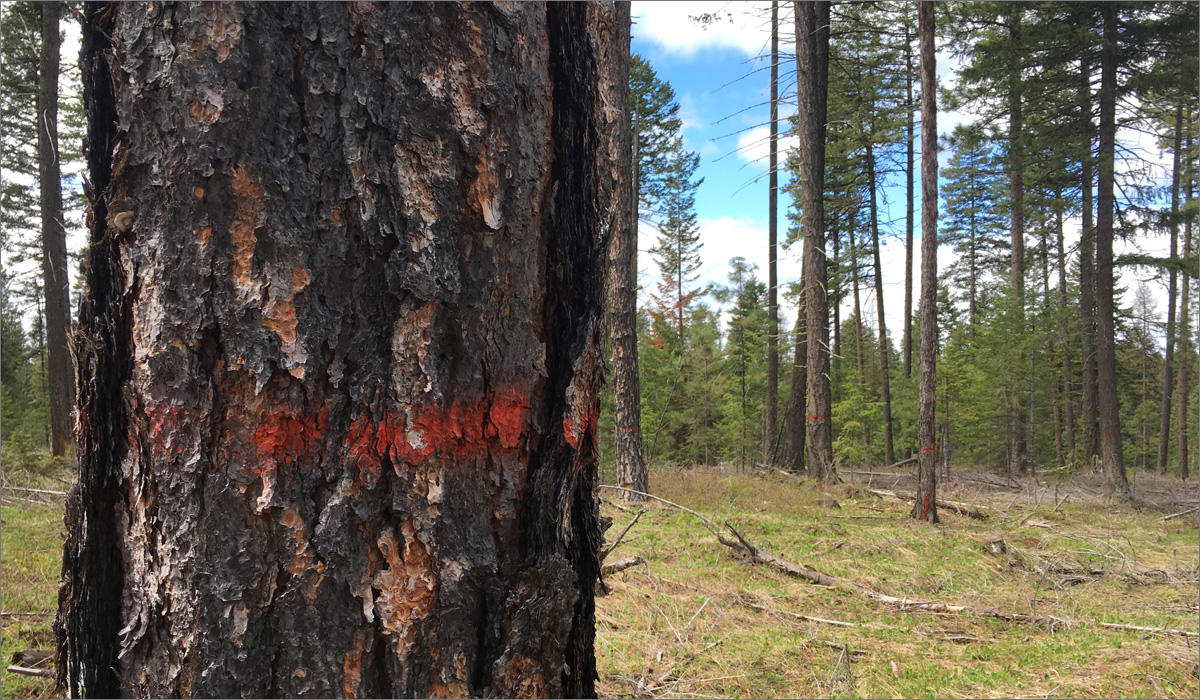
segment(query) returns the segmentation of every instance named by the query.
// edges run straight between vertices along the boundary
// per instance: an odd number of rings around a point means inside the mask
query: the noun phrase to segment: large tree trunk
[[[1109,489],[1125,500],[1132,500],[1124,466],[1116,374],[1114,312],[1114,274],[1113,263],[1115,142],[1116,126],[1115,113],[1117,82],[1117,6],[1105,3],[1102,8],[1104,26],[1103,49],[1101,55],[1101,85],[1099,94],[1098,171],[1096,245],[1097,347],[1099,415],[1101,437],[1101,457]]]
[[[887,465],[895,463],[890,386],[889,358],[890,354],[886,328],[884,294],[883,289],[876,186],[876,166],[872,142],[868,139],[866,146],[866,153],[869,183],[871,229],[873,252],[873,267],[878,326],[878,336],[880,360],[885,434],[885,457]]]
[[[805,294],[799,296],[794,339],[793,373],[789,397],[787,422],[789,427],[787,465],[793,471],[798,472],[806,469],[807,397],[808,368],[807,363],[807,315],[805,305]],[[804,269],[802,265],[801,280],[801,290],[805,288]]]
[[[1095,231],[1093,215],[1093,195],[1094,177],[1092,147],[1091,69],[1088,62],[1090,47],[1084,46],[1081,52],[1080,105],[1081,136],[1084,147],[1081,151],[1081,233],[1079,250],[1080,260],[1080,294],[1079,301],[1082,337],[1081,402],[1082,456],[1084,461],[1090,464],[1099,456],[1099,409],[1096,355],[1096,316]]]
[[[51,448],[54,455],[68,455],[74,453],[74,443],[72,410],[75,402],[74,379],[68,342],[70,319],[70,298],[65,228],[64,224],[57,125],[58,113],[58,82],[61,40],[59,22],[63,8],[60,2],[47,2],[41,5],[41,47],[39,69],[37,148],[38,153],[42,244],[42,258],[49,399],[51,430]]]
[[[922,256],[920,302],[920,346],[918,440],[919,445],[917,491],[911,516],[932,523],[938,522],[936,503],[936,395],[937,314],[936,309],[937,193],[936,68],[935,59],[935,11],[933,2],[923,1],[918,3],[918,14],[920,45],[922,146]]]
[[[1017,51],[1021,41],[1021,18],[1023,10],[1020,5],[1014,3],[1009,6],[1008,30],[1013,54],[1013,65],[1009,67],[1008,96],[1010,226],[1011,234],[1010,280],[1014,296],[1014,309],[1024,334],[1024,195],[1023,176],[1024,166],[1023,151],[1024,147],[1020,55]],[[1014,390],[1011,397],[1009,421],[1010,428],[1008,458],[1009,472],[1024,473],[1026,466],[1025,408],[1022,391]],[[1021,346],[1018,342],[1015,366],[1023,365]]]
[[[807,384],[806,445],[807,467],[818,480],[834,479],[832,454],[831,393],[829,370],[829,339],[823,196],[828,72],[830,2],[795,0],[797,51],[799,150],[804,155],[801,171],[803,233],[808,379]]]
[[[778,346],[779,323],[778,304],[777,251],[777,202],[778,184],[777,161],[778,113],[778,0],[772,0],[770,105],[768,223],[769,227],[768,283],[768,324],[767,391],[765,411],[765,438],[763,446],[763,463],[771,467],[775,462],[776,446],[779,367]]]
[[[1186,481],[1189,472],[1188,397],[1191,390],[1190,381],[1190,364],[1194,352],[1190,346],[1190,329],[1189,300],[1191,281],[1185,274],[1180,291],[1179,330],[1179,357],[1177,362],[1175,396],[1177,404],[1176,429],[1177,457],[1180,477]],[[1193,215],[1191,206],[1195,182],[1189,180],[1185,190],[1185,209],[1188,213],[1184,228],[1183,255],[1186,260],[1192,255]],[[1186,152],[1191,155],[1193,144],[1190,133],[1186,140]]]
[[[580,696],[594,693],[594,589],[600,540],[594,492],[605,236],[616,221],[624,86],[613,6],[602,4],[253,4],[87,5],[83,43],[92,181],[96,189],[87,291],[80,320],[80,482],[70,501],[58,626],[60,674],[75,696]]]
[[[635,146],[632,141],[633,128],[631,124],[629,129],[620,135],[620,172],[627,174],[627,180],[619,193],[624,206],[614,208],[615,216],[609,244],[609,292],[614,396],[615,456],[617,479],[621,486],[633,490],[624,492],[628,500],[638,501],[646,499],[641,494],[649,491],[648,475],[641,424],[640,382],[638,360],[638,341],[636,325],[637,281],[636,256],[637,252],[638,204]],[[630,59],[628,51],[629,3],[620,1],[617,5],[617,16],[613,40],[625,46],[617,72],[627,77]],[[626,120],[630,120],[628,79],[621,88],[622,100],[620,108]]]
[[[1170,436],[1171,399],[1173,383],[1173,373],[1175,322],[1175,309],[1177,289],[1177,279],[1175,267],[1169,269],[1168,302],[1160,423],[1157,468],[1158,472],[1165,475],[1167,471],[1168,451]],[[1182,135],[1182,101],[1176,105],[1174,129],[1172,182],[1171,187],[1170,257],[1174,259],[1177,255],[1179,199]]]
[[[911,337],[912,317],[912,307],[914,240],[914,177],[915,173],[914,144],[914,106],[912,84],[913,67],[912,62],[911,39],[909,33],[909,24],[905,21],[906,108],[907,120],[906,127],[907,157],[905,175],[906,204],[905,235],[905,281],[903,347],[902,353],[905,378],[911,378],[912,341]]]

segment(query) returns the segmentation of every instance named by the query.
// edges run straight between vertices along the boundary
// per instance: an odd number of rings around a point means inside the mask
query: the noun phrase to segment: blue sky
[[[706,178],[695,198],[703,248],[701,282],[725,284],[729,259],[739,255],[758,265],[761,281],[767,277],[767,122],[769,115],[769,63],[759,56],[769,53],[770,2],[673,2],[634,0],[632,50],[647,58],[661,79],[672,84],[680,104],[685,146],[701,155],[699,175]],[[886,231],[881,254],[888,330],[897,340],[902,324],[904,268],[903,223],[903,177],[894,177],[884,185],[881,195],[891,209],[881,210],[881,220],[895,220],[891,239]],[[656,232],[643,224],[639,234],[639,275],[644,290],[653,289],[659,273],[647,251],[655,244]],[[800,278],[800,256],[798,247],[780,252],[779,279],[783,286]],[[1154,236],[1116,245],[1116,254],[1137,249],[1153,254],[1165,254],[1166,237]],[[954,82],[956,63],[946,50],[937,53],[939,84],[946,85]],[[945,137],[957,124],[972,121],[972,114],[938,112],[938,132]],[[864,318],[874,327],[874,290],[863,289]],[[789,198],[780,194],[780,240],[785,236]],[[1155,282],[1149,290],[1158,303],[1158,313],[1165,316],[1165,291]],[[701,13],[717,13],[722,19],[705,28],[690,18]],[[1131,307],[1139,273],[1123,280],[1128,290],[1123,304]],[[955,259],[951,251],[943,246],[938,253],[938,270],[944,270]],[[1079,221],[1067,220],[1067,247],[1077,243]],[[794,84],[789,76],[781,91],[782,100],[794,102]],[[794,310],[781,297],[785,328],[794,322]],[[1138,144],[1147,156],[1163,158],[1155,145]],[[790,32],[783,31],[781,50],[791,56]],[[780,3],[785,28],[790,26],[790,3]],[[795,69],[786,60],[780,69],[781,81]],[[920,250],[919,202],[914,245]],[[793,115],[794,105],[783,104],[780,116]],[[914,262],[914,276],[919,276],[919,254]],[[942,152],[939,159],[944,167],[949,154]],[[919,176],[915,190],[920,198]]]

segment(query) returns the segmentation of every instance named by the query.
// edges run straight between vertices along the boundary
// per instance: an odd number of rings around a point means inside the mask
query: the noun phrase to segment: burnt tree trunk
[[[777,161],[778,122],[778,37],[778,0],[772,0],[771,11],[771,51],[770,96],[768,225],[769,231],[768,280],[768,324],[767,391],[765,411],[765,433],[763,463],[772,467],[775,462],[777,435],[777,417],[779,370],[778,342],[779,328],[777,260],[777,207],[778,184]]]
[[[68,341],[70,322],[70,301],[66,236],[64,221],[58,141],[58,83],[61,41],[58,23],[63,10],[60,2],[47,2],[41,5],[41,46],[39,68],[37,135],[41,221],[42,263],[45,309],[46,353],[51,431],[51,448],[54,455],[68,455],[74,453],[74,443],[72,410],[75,402],[74,378]]]
[[[623,46],[611,4],[250,4],[86,5],[83,43],[94,213],[80,333],[80,481],[70,500],[58,623],[60,675],[74,696],[581,696],[594,694],[594,600],[600,539],[594,493],[605,236],[616,227],[624,81],[619,69]],[[123,201],[129,217],[109,215]]]
[[[1092,145],[1093,131],[1092,120],[1091,69],[1088,61],[1089,47],[1085,46],[1081,52],[1081,70],[1079,91],[1081,135],[1084,147],[1081,151],[1081,189],[1080,280],[1080,292],[1079,301],[1082,343],[1081,374],[1081,424],[1082,442],[1081,449],[1083,460],[1090,464],[1099,456],[1099,408],[1096,355],[1096,313],[1095,230],[1093,214],[1093,198],[1094,176]]]
[[[636,253],[637,249],[638,203],[636,185],[635,145],[632,140],[633,129],[631,124],[621,135],[619,172],[627,174],[627,179],[620,191],[620,201],[623,205],[614,208],[615,216],[608,250],[610,271],[609,292],[614,396],[615,456],[617,478],[620,485],[633,491],[622,492],[628,500],[638,501],[646,499],[641,494],[649,491],[648,474],[641,425],[640,381],[638,363],[638,341],[636,325],[637,281]],[[628,76],[629,64],[629,3],[619,1],[613,42],[625,46],[615,69],[623,78],[620,108],[627,122],[630,118]]]
[[[1162,393],[1157,468],[1158,473],[1165,475],[1167,471],[1168,453],[1172,407],[1171,402],[1173,383],[1173,374],[1175,323],[1175,309],[1177,290],[1177,276],[1175,268],[1171,267],[1169,275],[1167,314]],[[1173,146],[1173,161],[1171,191],[1171,210],[1169,255],[1172,259],[1176,258],[1178,251],[1177,239],[1178,233],[1179,198],[1182,136],[1182,101],[1176,105],[1174,125]]]
[[[920,301],[920,343],[918,441],[919,446],[917,490],[911,516],[932,523],[938,522],[936,503],[936,388],[937,320],[936,308],[937,190],[936,72],[935,55],[935,10],[933,1],[918,2],[918,16],[920,45],[922,148],[922,255]]]
[[[895,463],[890,385],[890,372],[889,365],[890,351],[887,337],[884,296],[882,277],[881,254],[878,224],[878,213],[876,183],[876,165],[873,146],[869,138],[866,144],[866,153],[869,183],[871,231],[872,239],[874,284],[878,325],[878,335],[885,435],[885,457],[887,465]]]
[[[1115,200],[1114,195],[1117,72],[1118,10],[1114,4],[1104,4],[1102,8],[1104,31],[1101,59],[1101,83],[1099,96],[1098,169],[1096,240],[1097,363],[1101,458],[1109,490],[1125,500],[1131,500],[1132,496],[1124,465],[1116,371],[1114,313],[1115,313],[1113,247]]]
[[[798,472],[806,469],[807,384],[808,380],[807,349],[807,317],[805,305],[805,295],[800,293],[797,305],[797,317],[794,336],[794,349],[792,379],[789,396],[787,423],[789,427],[787,465],[792,471]],[[804,269],[802,265],[801,278],[801,290],[805,288]]]
[[[829,48],[830,2],[796,0],[795,9],[799,144],[802,161],[801,169],[804,288],[806,319],[807,406],[806,411],[806,465],[816,478],[823,481],[835,478],[832,455],[831,399],[827,283],[827,265],[825,250],[823,193]]]

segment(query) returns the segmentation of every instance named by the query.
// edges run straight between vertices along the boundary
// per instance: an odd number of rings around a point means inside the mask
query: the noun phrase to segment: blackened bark
[[[1177,280],[1176,271],[1173,266],[1169,271],[1167,321],[1166,330],[1162,394],[1157,467],[1159,474],[1166,474],[1170,436],[1171,402],[1173,383],[1173,376],[1175,321],[1175,309],[1177,290]],[[1170,256],[1173,260],[1177,255],[1179,199],[1182,134],[1182,102],[1176,105],[1173,144],[1173,162],[1171,192]]]
[[[60,579],[59,610],[55,625],[58,682],[76,697],[117,697],[124,693],[117,671],[122,626],[121,603],[126,575],[119,547],[118,512],[127,508],[127,497],[119,486],[122,470],[131,453],[127,440],[130,406],[122,397],[131,372],[132,348],[132,297],[123,293],[129,286],[115,230],[111,236],[107,225],[113,147],[117,137],[112,77],[105,56],[113,27],[105,3],[85,4],[80,57],[88,142],[86,156],[93,189],[89,208],[86,277],[89,290],[80,301],[79,327],[74,337],[80,418],[77,425],[78,479],[67,499],[65,521],[67,531]]]
[[[768,283],[768,310],[769,314],[767,392],[765,412],[765,433],[763,463],[769,466],[775,464],[777,425],[778,387],[779,373],[778,340],[779,331],[777,261],[777,195],[778,191],[777,162],[778,112],[778,0],[772,0],[771,11],[772,30],[771,37],[770,118],[768,220],[769,230]]]
[[[72,497],[59,617],[61,669],[72,695],[225,696],[584,696],[594,694],[594,587],[600,541],[594,491],[605,237],[616,227],[624,81],[616,66],[624,53],[612,5],[115,4],[87,7],[84,41],[92,180],[96,187],[88,290],[81,313],[80,490]],[[108,215],[118,201],[132,214],[126,221]]]
[[[935,28],[934,2],[924,0],[918,3],[918,28],[920,44],[922,147],[922,255],[920,305],[920,344],[918,440],[919,445],[917,491],[911,516],[932,523],[938,522],[936,503],[936,352],[937,337],[936,292],[937,211],[937,167]]]
[[[610,271],[609,287],[614,394],[615,453],[617,477],[622,487],[644,493],[649,491],[648,476],[641,425],[640,382],[638,367],[638,341],[636,327],[637,272],[636,263],[638,213],[631,125],[621,136],[622,141],[619,145],[622,161],[617,167],[627,175],[619,200],[625,204],[617,209],[608,251]],[[628,52],[629,37],[629,2],[618,2],[613,42],[626,46],[615,69],[623,81],[621,110],[626,120],[630,120],[628,77],[630,60]],[[626,490],[626,499],[638,501],[646,497]]]
[[[74,379],[68,340],[70,321],[70,300],[65,226],[64,226],[57,125],[58,113],[58,82],[61,41],[59,22],[63,9],[60,2],[47,2],[41,5],[41,45],[39,75],[37,134],[42,244],[42,257],[47,363],[52,452],[56,455],[69,455],[74,453],[74,429],[72,415],[75,399]]]
[[[1008,92],[1009,124],[1009,181],[1011,241],[1010,280],[1014,296],[1014,310],[1024,333],[1024,213],[1023,209],[1024,189],[1023,183],[1024,155],[1021,64],[1020,46],[1022,6],[1014,3],[1009,6],[1008,27],[1012,64],[1009,68]],[[1009,472],[1024,473],[1027,465],[1026,450],[1025,405],[1023,392],[1016,390],[1011,397],[1009,422],[1010,426],[1008,464]],[[1018,350],[1017,365],[1023,364],[1022,351]]]
[[[889,366],[890,350],[887,338],[884,296],[882,276],[880,243],[878,227],[878,214],[876,184],[876,167],[873,145],[868,138],[866,146],[867,167],[869,180],[871,229],[873,252],[873,266],[877,316],[885,435],[885,456],[887,465],[895,463],[890,386],[890,373]]]
[[[912,77],[913,73],[911,43],[907,21],[905,25],[906,101],[907,122],[906,127],[907,155],[907,164],[905,173],[906,205],[905,236],[905,287],[903,343],[903,368],[906,379],[911,377],[912,341],[911,335],[912,311],[914,228],[914,189],[913,180],[915,175],[914,136],[914,106],[912,86]]]
[[[1094,176],[1092,145],[1091,69],[1087,59],[1091,47],[1084,46],[1081,52],[1081,70],[1079,92],[1081,132],[1083,147],[1080,152],[1081,188],[1080,291],[1079,300],[1082,342],[1081,401],[1082,458],[1089,464],[1099,456],[1099,409],[1096,355],[1096,311],[1095,232],[1093,213],[1093,198]]]
[[[823,196],[829,45],[830,2],[795,0],[795,10],[798,99],[799,150],[803,154],[801,172],[803,234],[807,349],[806,465],[816,478],[823,481],[834,479],[832,455],[831,394],[829,370],[829,339]]]
[[[1105,3],[1102,7],[1104,28],[1103,47],[1101,54],[1101,85],[1099,95],[1098,170],[1096,246],[1097,349],[1099,413],[1101,456],[1109,490],[1125,500],[1132,500],[1132,495],[1125,471],[1116,378],[1114,313],[1114,271],[1113,266],[1115,141],[1116,127],[1115,115],[1118,29],[1117,6]]]

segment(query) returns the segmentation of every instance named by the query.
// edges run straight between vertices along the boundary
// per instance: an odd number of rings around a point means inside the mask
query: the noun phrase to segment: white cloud
[[[770,25],[770,4],[763,2],[737,3],[718,1],[669,2],[665,1],[639,0],[632,4],[633,36],[654,42],[668,52],[690,57],[702,49],[729,48],[737,50],[748,56],[754,56],[769,51]],[[706,26],[690,19],[701,14],[714,14],[718,18]]]
[[[737,141],[737,154],[739,158],[747,163],[760,165],[765,168],[769,159],[769,126],[758,126],[739,134]],[[798,138],[790,135],[782,135],[779,140],[779,162],[784,163],[789,150],[798,147]]]

